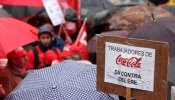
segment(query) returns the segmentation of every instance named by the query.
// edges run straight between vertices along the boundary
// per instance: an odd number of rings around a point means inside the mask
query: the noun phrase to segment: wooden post
[[[175,100],[175,87],[173,85],[171,88],[171,100]]]
[[[61,36],[62,29],[63,25],[61,24],[59,28],[58,35],[59,36]]]
[[[128,88],[127,86],[126,91],[126,100],[131,100],[131,88]]]

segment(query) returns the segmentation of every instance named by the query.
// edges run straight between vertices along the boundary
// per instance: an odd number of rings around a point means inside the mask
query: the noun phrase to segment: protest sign
[[[124,96],[126,96],[126,88],[132,88],[131,91],[131,97],[141,100],[148,100],[148,96],[150,100],[166,100],[167,96],[167,77],[168,55],[168,47],[167,43],[145,40],[134,39],[119,37],[103,35],[98,36],[97,51],[97,90],[98,90],[119,95]]]
[[[55,26],[59,25],[65,22],[64,16],[60,7],[57,1],[58,0],[43,0],[43,3],[45,8],[48,15],[51,20],[52,24]]]
[[[127,87],[139,89],[144,90],[153,91],[154,79],[154,75],[155,57],[155,49],[147,48],[132,46],[125,45],[116,43],[109,42],[105,42],[105,82],[107,82],[120,85]]]

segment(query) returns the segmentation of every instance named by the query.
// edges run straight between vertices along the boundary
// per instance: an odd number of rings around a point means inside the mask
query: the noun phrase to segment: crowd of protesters
[[[59,26],[59,30],[57,31],[56,31],[54,26],[49,22],[42,23],[40,26],[34,26],[37,24],[33,24],[33,26],[37,27],[39,31],[38,32],[38,41],[28,44],[22,47],[19,47],[11,52],[5,56],[0,54],[0,99],[4,98],[9,95],[12,91],[21,81],[25,76],[28,70],[32,70],[39,69],[50,66],[56,64],[58,64],[65,60],[70,60],[70,59],[86,63],[91,64],[90,61],[84,59],[81,55],[75,51],[79,49],[73,50],[76,52],[68,52],[63,50],[65,46],[67,44],[71,45],[76,38],[78,30],[77,31],[77,26],[75,22],[71,22],[67,20],[65,24],[61,26]],[[65,34],[59,35],[64,32],[66,32],[66,36]],[[62,28],[60,31],[60,27]]]
[[[27,22],[37,28],[38,28],[38,41],[28,44],[22,47],[19,47],[6,55],[6,56],[0,53],[0,99],[4,98],[9,95],[9,94],[21,81],[25,76],[28,70],[32,70],[44,68],[55,64],[59,64],[61,62],[65,60],[73,60],[78,61],[84,63],[91,64],[91,62],[86,59],[82,59],[84,58],[78,53],[78,50],[80,50],[73,46],[71,48],[72,51],[68,52],[63,50],[66,44],[71,45],[76,39],[78,34],[78,30],[76,22],[68,21],[67,19],[64,24],[57,27],[55,27],[49,22],[51,21],[42,21],[39,23],[34,23],[39,21],[35,20],[37,19],[34,20],[27,20],[31,22]]]

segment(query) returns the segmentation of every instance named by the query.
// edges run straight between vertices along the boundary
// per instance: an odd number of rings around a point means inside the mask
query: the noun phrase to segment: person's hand
[[[2,86],[2,84],[0,84],[0,97],[4,97],[5,95],[5,91]]]

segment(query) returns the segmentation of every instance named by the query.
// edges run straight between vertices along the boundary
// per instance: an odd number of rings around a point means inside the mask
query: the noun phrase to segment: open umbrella
[[[175,13],[175,6],[174,5],[172,6],[164,6],[162,7],[170,12],[174,15]]]
[[[7,98],[7,100],[57,100],[106,100],[118,100],[118,96],[112,96],[109,94],[97,91],[96,88],[96,66],[91,64],[85,64],[73,61],[66,61],[56,65],[46,68],[28,72],[30,73],[24,78],[24,79],[17,87]]]
[[[151,2],[155,4],[156,5],[164,4],[168,2],[169,1],[171,0],[148,0]]]
[[[18,6],[16,5],[21,6],[30,6],[39,7],[43,7],[43,5],[42,0],[0,0],[0,4],[10,5],[14,5]]]
[[[132,7],[126,7],[120,10],[117,10],[108,21],[110,24],[111,29],[122,29],[130,31],[136,30],[138,28],[144,25],[144,24],[153,20],[153,18],[157,19],[166,17],[171,16],[172,16],[172,14],[166,10],[160,7],[148,6],[134,6]]]
[[[44,6],[42,0],[0,0],[0,4],[8,5],[19,6],[25,6],[38,7],[43,7]],[[61,7],[65,6],[63,7],[67,6],[67,4],[66,6],[64,2],[59,2],[59,3]],[[60,1],[62,0],[58,0],[56,1]]]
[[[18,47],[22,46],[29,43],[37,40],[37,34],[38,30],[30,25],[26,23],[13,18],[0,18],[0,52],[3,52],[1,53],[6,54],[15,49]]]
[[[175,27],[174,29],[175,23],[175,18],[173,17],[167,17],[169,18],[164,18],[156,21],[152,21],[152,22],[146,24],[142,27],[133,32],[132,32],[127,36],[133,38],[145,39],[159,41],[167,42],[169,45],[169,58],[170,56],[169,63],[170,61],[168,68],[168,74],[169,88],[171,85],[175,85],[175,80],[174,76],[175,70],[175,65],[174,67],[175,63],[174,64],[175,60],[175,44],[174,46],[175,40]],[[170,87],[168,91],[169,93],[167,94],[170,94]]]
[[[174,46],[175,40],[175,27],[174,29],[175,23],[175,18],[173,17],[167,17],[169,18],[164,18],[159,20],[153,21],[147,24],[146,24],[142,27],[135,31],[130,33],[128,36],[129,37],[137,38],[146,39],[159,41],[168,42],[169,44],[169,56],[171,57],[175,57],[175,44]]]
[[[81,0],[81,3],[82,7],[86,8],[87,7],[94,7],[102,9],[107,9],[115,7],[116,6],[107,0]]]
[[[142,5],[146,5],[151,2],[148,1],[150,0],[107,0],[109,1],[116,5],[117,6],[131,6]]]
[[[4,9],[5,9],[15,17],[18,18],[23,18],[27,16],[31,16],[39,14],[44,11],[44,6],[42,0],[0,0],[0,4],[2,4]],[[69,8],[69,6],[65,0],[57,0],[59,5],[60,5],[61,8]],[[46,14],[46,12],[43,13]]]
[[[40,12],[43,12],[44,8],[39,7],[35,7],[23,6],[15,6],[7,5],[3,5],[3,9],[4,9],[10,13],[10,14],[16,18],[24,18],[28,16],[38,15],[42,13]]]
[[[97,38],[98,39],[96,35],[95,36],[91,38],[88,42],[88,53],[96,53],[97,42]],[[124,36],[124,37],[129,33],[125,30],[112,30],[114,31],[103,32],[102,34],[108,35],[119,36]]]
[[[11,17],[11,16],[7,11],[2,8],[0,8],[0,17]]]

